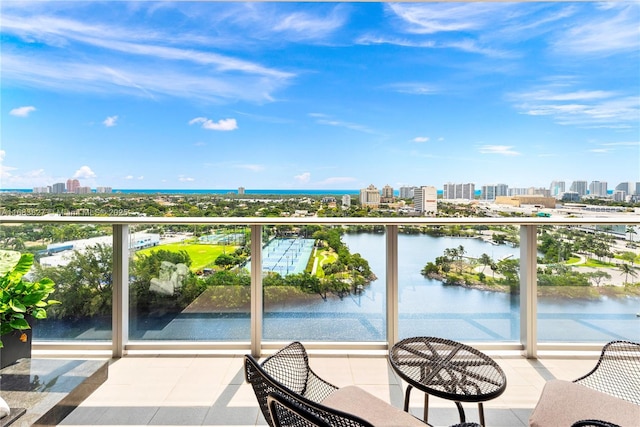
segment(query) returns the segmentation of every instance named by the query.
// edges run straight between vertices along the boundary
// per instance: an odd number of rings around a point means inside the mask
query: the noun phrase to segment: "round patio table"
[[[454,401],[458,409],[461,424],[465,422],[465,416],[461,402],[478,402],[480,425],[485,426],[483,403],[501,395],[506,387],[506,375],[496,362],[485,354],[467,345],[447,339],[431,337],[412,337],[397,342],[389,352],[389,360],[392,367],[408,384],[405,394],[404,410],[408,412],[410,393],[413,387],[425,392],[424,421],[428,422],[428,396],[431,395]]]

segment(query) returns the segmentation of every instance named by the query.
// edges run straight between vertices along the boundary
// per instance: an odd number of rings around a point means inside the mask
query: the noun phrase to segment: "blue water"
[[[462,341],[520,342],[519,295],[443,285],[440,281],[425,278],[419,272],[425,264],[443,253],[444,249],[463,246],[467,256],[478,257],[485,252],[496,261],[507,256],[519,257],[519,249],[506,246],[494,246],[477,239],[451,238],[401,234],[398,239],[399,323],[399,337],[422,335],[439,336]],[[353,341],[358,342],[386,341],[386,299],[385,236],[381,234],[347,234],[343,239],[352,253],[359,253],[368,261],[377,278],[362,293],[341,298],[330,294],[325,300],[318,295],[308,295],[303,299],[272,302],[266,296],[263,329],[263,340]],[[606,298],[594,299],[546,298],[538,297],[538,336],[540,342],[604,342],[616,339],[640,341],[640,318],[635,316],[640,310],[640,298]],[[250,315],[247,307],[227,312],[165,312],[146,317],[131,315],[130,334],[132,340],[246,341],[250,339]],[[89,322],[70,323],[45,321],[34,333],[36,339],[74,339],[107,340],[111,337],[110,319],[93,319]],[[242,288],[246,298],[250,299],[250,290]],[[491,276],[491,270],[487,268],[486,275]]]

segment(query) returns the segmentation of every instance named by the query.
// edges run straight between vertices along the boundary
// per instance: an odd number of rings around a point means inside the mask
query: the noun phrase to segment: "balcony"
[[[112,359],[108,381],[65,420],[64,425],[145,425],[152,424],[199,425],[264,425],[253,395],[242,374],[242,354],[265,355],[293,340],[302,340],[312,356],[312,365],[322,376],[338,385],[356,384],[401,408],[403,384],[389,368],[384,356],[390,344],[415,334],[442,336],[466,342],[496,358],[509,377],[506,394],[486,404],[488,425],[524,425],[546,380],[554,378],[572,380],[592,369],[602,344],[613,339],[640,340],[639,296],[623,298],[622,309],[604,309],[596,302],[585,302],[568,310],[539,300],[537,253],[538,228],[550,226],[576,227],[621,225],[636,227],[640,224],[638,215],[619,218],[443,218],[150,218],[108,217],[2,217],[1,224],[98,224],[111,226],[113,299],[111,319],[59,339],[41,332],[34,342],[34,357],[95,357]],[[170,315],[162,326],[149,327],[130,305],[129,249],[132,230],[160,224],[238,226],[250,229],[250,285],[240,291],[249,302],[248,310],[200,315],[195,311]],[[273,302],[263,283],[263,266],[268,256],[262,238],[264,227],[309,225],[331,226],[368,225],[385,231],[374,236],[376,243],[366,242],[384,268],[378,274],[378,285],[360,295],[350,294],[344,298],[350,310],[289,310]],[[462,300],[472,291],[455,287],[461,297],[453,301],[444,297],[428,307],[426,288],[412,282],[408,287],[401,270],[406,255],[416,249],[407,245],[402,227],[449,226],[506,226],[519,228],[519,290],[506,296],[506,306],[501,310],[486,309],[487,299]],[[433,400],[430,422],[438,426],[456,421],[457,412],[450,402]],[[416,415],[421,414],[423,402],[419,393],[414,393],[411,409]],[[232,339],[215,331],[238,330]],[[469,418],[477,420],[474,409],[468,408]],[[477,297],[485,291],[472,290]]]
[[[539,350],[583,349],[594,350],[611,339],[640,340],[637,314],[640,310],[637,294],[618,299],[622,303],[609,308],[601,303],[606,297],[566,307],[553,305],[561,297],[544,296],[544,306],[539,300],[537,253],[538,227],[637,226],[640,222],[636,215],[613,218],[501,218],[189,218],[69,217],[2,217],[2,224],[96,224],[112,227],[111,246],[113,261],[109,279],[113,284],[111,319],[101,319],[88,331],[70,332],[66,337],[58,338],[55,333],[45,333],[47,321],[36,335],[35,350],[109,351],[111,356],[120,357],[130,350],[150,351],[249,350],[254,356],[292,340],[302,340],[313,348],[324,349],[385,350],[388,343],[429,330],[431,334],[473,343],[480,348],[522,351],[528,358],[535,358]],[[129,298],[131,229],[170,224],[197,226],[209,225],[243,227],[250,231],[250,285],[233,289],[249,304],[244,308],[211,313],[190,306],[182,312],[160,319],[165,323],[146,325],[147,320],[130,307]],[[345,236],[354,253],[365,250],[375,266],[375,286],[360,294],[353,292],[333,304],[350,309],[331,309],[327,298],[322,305],[317,293],[313,298],[314,309],[306,299],[299,310],[286,307],[263,286],[263,265],[269,257],[268,246],[263,245],[263,228],[269,226],[301,226],[309,224],[323,226],[373,226],[383,232],[372,235],[360,243],[349,236]],[[496,292],[467,292],[464,288],[450,287],[459,294],[432,294],[433,287],[425,287],[424,277],[404,277],[405,269],[417,273],[430,258],[419,258],[420,265],[404,266],[411,253],[427,250],[422,239],[419,246],[410,246],[412,240],[400,232],[402,227],[437,226],[509,226],[519,230],[519,247],[503,258],[519,257],[519,287],[502,296],[500,304],[494,305],[488,298]],[[236,328],[234,336],[213,333],[214,329],[225,331]],[[499,248],[481,242],[481,250],[491,252]],[[478,239],[461,239],[455,241],[470,245]],[[431,239],[429,245],[439,244],[440,240]],[[569,326],[571,334],[561,332]],[[292,330],[292,324],[302,325]]]

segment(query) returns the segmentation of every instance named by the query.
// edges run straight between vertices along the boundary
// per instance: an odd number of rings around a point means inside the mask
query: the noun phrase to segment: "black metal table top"
[[[506,375],[496,362],[483,353],[471,347],[458,342],[442,338],[426,337],[414,337],[401,340],[392,347],[389,353],[389,360],[392,367],[406,382],[418,389],[431,395],[451,400],[463,402],[483,402],[497,397],[503,393],[506,387]]]

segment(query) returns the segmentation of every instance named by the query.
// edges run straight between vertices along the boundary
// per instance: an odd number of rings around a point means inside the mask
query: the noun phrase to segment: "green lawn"
[[[580,266],[589,267],[596,267],[594,268],[603,267],[614,267],[617,265],[612,263],[596,260],[598,259],[589,258],[586,262]]]
[[[224,253],[232,253],[236,250],[236,246],[213,245],[207,244],[185,243],[171,243],[141,250],[136,253],[136,255],[147,255],[152,252],[160,250],[165,250],[173,252],[186,251],[189,255],[192,261],[191,270],[195,272],[209,266],[213,266],[215,259],[220,255]]]

